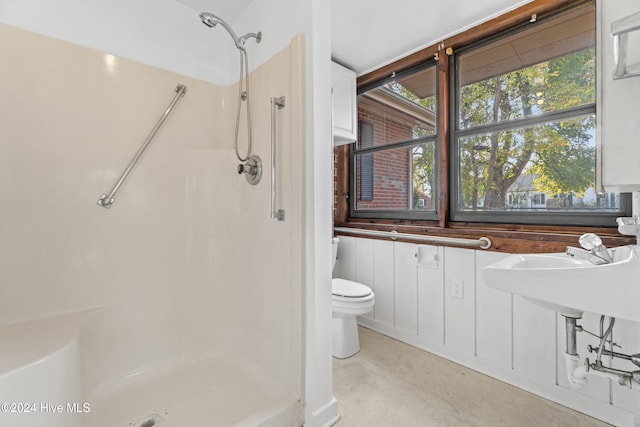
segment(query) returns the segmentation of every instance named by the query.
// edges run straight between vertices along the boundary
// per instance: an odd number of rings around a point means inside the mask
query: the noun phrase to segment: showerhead
[[[199,15],[202,22],[209,27],[213,28],[214,27],[219,23],[223,21],[222,20],[216,16],[212,14],[207,12],[204,12]]]
[[[229,25],[222,19],[213,14],[206,12],[204,12],[199,15],[202,22],[207,26],[211,28],[215,27],[217,24],[221,24],[227,31],[232,38],[237,48],[244,51],[244,46],[247,39],[252,37],[255,38],[258,43],[261,41],[261,32],[256,33],[248,33],[242,37],[238,37]]]

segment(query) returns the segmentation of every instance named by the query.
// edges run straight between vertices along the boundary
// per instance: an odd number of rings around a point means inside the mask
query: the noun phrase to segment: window
[[[362,91],[358,99],[358,116],[361,135],[352,152],[353,189],[350,193],[356,195],[353,208],[362,216],[389,217],[400,215],[417,218],[436,218],[434,194],[437,194],[435,176],[436,166],[436,71],[432,64],[407,71]]]
[[[595,191],[595,104],[596,100],[595,27],[595,11],[593,3],[588,3],[529,27],[461,51],[455,56],[455,127],[453,141],[455,163],[454,172],[456,203],[452,206],[453,218],[457,220],[597,225],[614,224],[613,218],[620,215],[620,197],[616,195],[598,196]]]
[[[595,127],[596,97],[595,2],[588,2],[456,51],[449,58],[449,82],[438,81],[436,67],[425,64],[359,89],[358,112],[361,125],[368,129],[352,150],[352,198],[351,215],[355,217],[413,219],[440,219],[434,196],[439,194],[437,177],[442,175],[437,166],[446,168],[450,221],[565,225],[614,226],[616,217],[628,214],[630,202],[627,195],[613,194],[600,195],[595,192]],[[445,114],[450,124],[448,165],[438,161],[438,114]],[[450,100],[437,100],[438,85],[449,85]],[[443,110],[443,105],[451,105],[448,111]]]

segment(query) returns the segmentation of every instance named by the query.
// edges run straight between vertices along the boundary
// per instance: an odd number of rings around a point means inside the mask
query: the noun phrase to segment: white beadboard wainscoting
[[[338,259],[334,276],[360,282],[372,288],[375,294],[375,307],[372,312],[358,319],[360,324],[397,339],[617,426],[640,426],[640,387],[632,390],[601,377],[589,376],[587,385],[577,392],[568,385],[562,354],[565,350],[565,333],[564,318],[552,311],[535,305],[518,296],[487,287],[483,281],[483,267],[499,260],[509,254],[476,250],[434,246],[343,236],[339,236]],[[640,353],[640,324],[617,320],[614,329],[614,341],[621,346],[620,352],[629,354]],[[598,345],[598,339],[583,332],[578,334],[578,353],[595,360],[595,354],[588,354],[587,345]],[[589,331],[599,333],[600,314],[585,313],[579,324]],[[631,362],[615,360],[614,367],[633,371]]]

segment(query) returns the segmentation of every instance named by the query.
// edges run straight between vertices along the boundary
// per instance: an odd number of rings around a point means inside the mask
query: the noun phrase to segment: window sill
[[[439,228],[436,222],[401,221],[397,220],[372,220],[350,219],[345,222],[334,223],[335,227],[343,227],[383,231],[389,232],[393,230],[402,233],[471,239],[486,237],[490,239],[492,244],[488,251],[511,253],[543,253],[564,252],[566,246],[579,246],[578,241],[579,236],[589,232],[599,234],[607,248],[637,243],[634,237],[620,235],[615,228],[568,227],[560,226],[505,225],[488,224],[450,223],[448,228]],[[431,245],[458,247],[454,244],[430,243]],[[396,241],[416,243],[399,237]],[[381,240],[389,240],[381,237],[363,237]],[[341,232],[336,235],[351,235],[345,232]]]

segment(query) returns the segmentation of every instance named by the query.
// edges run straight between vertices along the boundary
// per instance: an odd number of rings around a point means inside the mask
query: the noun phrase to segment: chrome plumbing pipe
[[[617,358],[625,359],[630,361],[637,366],[640,367],[640,353],[631,355],[621,353],[605,349],[601,350],[601,355],[609,356]],[[594,347],[588,344],[587,348],[589,352],[594,352],[598,353],[599,349],[598,347]]]
[[[576,331],[577,327],[576,323],[578,319],[570,317],[565,316],[566,334],[566,353],[572,356],[577,356]]]

